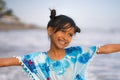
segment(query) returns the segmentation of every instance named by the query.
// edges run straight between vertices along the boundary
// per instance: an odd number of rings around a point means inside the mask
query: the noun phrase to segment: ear
[[[48,35],[51,36],[52,35],[54,31],[52,27],[48,27],[47,32],[48,30]]]

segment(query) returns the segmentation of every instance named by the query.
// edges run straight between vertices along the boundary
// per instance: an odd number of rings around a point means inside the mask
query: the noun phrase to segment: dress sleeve
[[[91,46],[87,48],[88,50],[87,51],[89,54],[91,58],[95,55],[96,55],[96,53],[97,47],[95,46]]]
[[[25,64],[27,60],[28,61],[33,61],[34,57],[38,55],[38,52],[32,52],[34,53],[29,53],[25,55],[21,56],[19,56],[17,57],[19,61],[23,64]]]
[[[80,63],[84,64],[88,62],[96,53],[96,46],[84,47],[86,46],[75,46],[73,47],[67,48],[66,50],[68,55],[71,56],[71,61],[74,63],[77,61]]]
[[[22,56],[17,57],[20,63],[21,61],[22,65],[21,63],[23,70],[24,71],[30,76],[31,76],[32,79],[34,75],[37,74],[36,67],[36,65],[34,59],[38,54],[39,56],[39,53],[37,52],[32,52],[34,53],[30,53]]]
[[[78,55],[78,61],[81,63],[86,64],[96,53],[97,47],[95,46],[92,46],[88,47],[81,47],[82,52],[80,52],[82,53]]]

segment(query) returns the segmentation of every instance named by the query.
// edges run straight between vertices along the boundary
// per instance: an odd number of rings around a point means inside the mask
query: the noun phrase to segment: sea
[[[0,31],[0,58],[3,58],[15,56],[20,56],[33,52],[44,51],[48,51],[50,42],[49,44],[50,39],[49,38],[46,30],[13,30],[9,31]],[[88,80],[120,80],[120,52],[115,52],[117,53],[109,54],[101,54],[94,56],[92,60],[90,62],[87,67],[86,74],[86,76]],[[104,30],[84,30],[80,33],[75,34],[72,41],[69,46],[79,46],[77,45],[84,46],[99,46],[107,44],[115,44],[119,43],[120,45],[120,29],[115,31],[116,30],[106,30],[102,29]],[[23,72],[21,66],[12,66],[8,67],[1,67],[0,70],[0,80],[30,80],[26,73]]]

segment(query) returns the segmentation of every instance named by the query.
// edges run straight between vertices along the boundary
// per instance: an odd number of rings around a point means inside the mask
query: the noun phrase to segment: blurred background
[[[120,0],[73,0],[59,0],[61,1],[53,0],[4,0],[0,0],[0,58],[3,57],[20,56],[24,55],[28,53],[42,51],[47,51],[49,48],[48,43],[49,45],[49,40],[47,34],[46,27],[49,20],[50,12],[49,8],[50,9],[56,9],[57,13],[57,15],[61,14],[69,16],[74,19],[77,25],[81,28],[82,32],[75,35],[73,40],[69,46],[79,45],[83,46],[102,45],[112,43],[120,43]],[[120,57],[120,52],[116,53],[107,55],[97,55],[94,58],[90,63],[87,69],[87,75],[88,79],[93,80],[120,80],[120,72],[119,68],[120,66],[120,62],[119,55]],[[21,67],[17,66],[12,66],[14,67],[8,67],[0,68],[0,80],[29,80],[28,76],[23,74]]]

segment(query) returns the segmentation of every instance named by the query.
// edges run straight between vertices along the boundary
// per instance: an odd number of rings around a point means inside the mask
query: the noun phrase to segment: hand
[[[99,54],[107,54],[111,53],[118,52],[120,51],[120,44],[109,44],[102,46],[98,47],[96,53]]]

